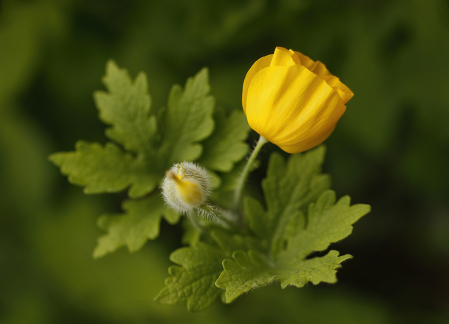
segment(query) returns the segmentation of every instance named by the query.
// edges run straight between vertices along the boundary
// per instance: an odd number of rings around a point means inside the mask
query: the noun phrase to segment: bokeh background
[[[162,1],[120,0],[3,0],[0,5],[0,323],[236,323],[449,323],[449,0],[166,0]],[[84,195],[81,188],[72,186],[46,158],[51,152],[72,150],[77,139],[105,142],[104,126],[98,119],[91,92],[103,88],[100,82],[107,60],[112,58],[134,76],[142,70],[147,73],[154,106],[164,106],[172,83],[182,84],[204,66],[209,66],[212,90],[219,106],[241,110],[241,87],[246,72],[256,59],[273,52],[275,46],[291,48],[325,63],[355,94],[336,130],[326,143],[328,148],[325,170],[333,176],[333,186],[339,196],[350,194],[354,203],[370,203],[373,211],[356,224],[352,235],[333,248],[355,256],[339,271],[337,284],[281,289],[276,284],[247,294],[230,305],[216,304],[202,313],[189,315],[184,306],[161,305],[151,300],[163,286],[169,264],[169,253],[181,245],[181,227],[163,223],[160,237],[132,255],[124,248],[99,260],[93,260],[91,255],[100,231],[95,224],[97,215],[118,209],[121,195]],[[261,181],[266,163],[253,175],[253,181]],[[262,157],[277,149],[273,144],[262,151]],[[248,142],[252,144],[256,136],[252,133]]]

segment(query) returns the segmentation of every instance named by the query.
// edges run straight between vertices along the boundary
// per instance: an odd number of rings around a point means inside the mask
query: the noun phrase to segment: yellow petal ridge
[[[318,75],[337,91],[345,105],[353,96],[353,92],[344,84],[340,81],[338,77],[332,75],[323,63],[319,61],[314,61],[300,52],[294,52],[300,59],[303,66],[304,66],[312,72]]]
[[[299,64],[300,62],[297,56],[294,57],[292,53],[284,48],[280,47],[276,47],[275,51],[270,64],[270,67],[279,66],[291,66]],[[295,61],[295,57],[297,61],[296,63]]]

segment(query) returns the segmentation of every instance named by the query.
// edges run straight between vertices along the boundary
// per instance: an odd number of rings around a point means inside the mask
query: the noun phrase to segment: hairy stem
[[[238,181],[236,189],[234,193],[234,197],[233,204],[234,209],[237,210],[239,209],[242,197],[243,190],[251,168],[262,146],[268,142],[269,141],[262,136],[261,135],[256,146],[250,156],[248,160]]]

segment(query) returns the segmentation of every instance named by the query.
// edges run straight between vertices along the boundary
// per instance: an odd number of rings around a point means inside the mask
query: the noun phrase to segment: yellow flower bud
[[[308,150],[320,144],[329,137],[346,108],[345,104],[353,96],[353,92],[336,77],[332,75],[321,62],[312,60],[308,57],[298,52],[277,47],[274,54],[263,57],[254,63],[246,75],[243,86],[242,103],[249,124],[253,130],[288,153],[296,153]]]
[[[166,176],[162,183],[162,194],[166,203],[173,209],[182,213],[187,213],[195,209],[202,213],[210,208],[207,207],[206,201],[211,192],[210,185],[210,179],[207,170],[191,162],[183,162],[175,165],[166,172]]]
[[[204,191],[202,187],[197,180],[191,178],[183,179],[183,177],[178,174],[176,176],[170,169],[166,175],[168,179],[173,180],[175,184],[174,188],[179,199],[183,201],[186,205],[194,207],[198,207],[204,204],[205,200],[205,196]]]

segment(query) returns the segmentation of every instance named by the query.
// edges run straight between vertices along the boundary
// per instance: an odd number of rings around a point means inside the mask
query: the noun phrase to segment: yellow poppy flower
[[[353,96],[353,92],[336,77],[331,75],[323,63],[312,60],[308,57],[298,52],[277,47],[274,54],[263,57],[254,63],[246,75],[243,86],[242,103],[249,124],[253,130],[288,153],[296,153],[308,150],[320,144],[329,137],[346,108],[345,104]]]

